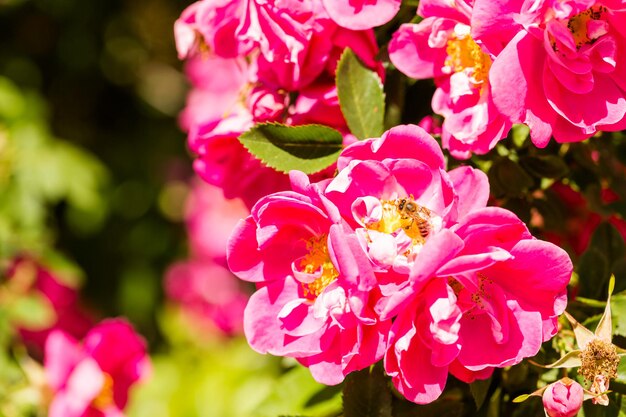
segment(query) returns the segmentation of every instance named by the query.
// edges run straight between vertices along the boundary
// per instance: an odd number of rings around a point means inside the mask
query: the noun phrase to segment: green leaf
[[[610,267],[608,257],[601,251],[594,247],[589,247],[581,256],[578,263],[577,272],[579,277],[580,289],[580,295],[588,298],[599,299],[604,299],[604,284],[607,283],[610,276]]]
[[[608,294],[606,306],[602,316],[595,331],[595,335],[604,340],[611,342],[613,333],[612,316],[611,307],[611,297],[614,290],[615,284],[615,277],[611,275],[609,282]]]
[[[475,402],[477,410],[481,408],[487,396],[491,383],[491,378],[483,380],[477,380],[469,384],[470,386],[470,391]]]
[[[383,133],[384,127],[385,98],[381,81],[377,74],[364,66],[351,49],[346,48],[342,55],[337,67],[336,76],[336,82],[340,107],[351,132],[359,139],[378,137]]]
[[[335,413],[341,409],[341,403],[340,394],[341,386],[328,387],[317,382],[313,379],[309,370],[302,366],[298,365],[282,375],[274,381],[274,385],[271,390],[271,394],[257,407],[258,414],[264,416],[275,416],[279,414],[314,415],[327,415]]]
[[[369,368],[356,372],[351,373],[346,379],[343,395],[344,417],[392,417],[392,399],[387,380],[380,365],[375,365],[370,373]]]
[[[613,296],[611,302],[612,315],[615,320],[614,335],[618,335],[626,337],[626,294],[618,294]],[[624,382],[626,383],[626,371],[625,376]]]
[[[534,182],[525,170],[521,168],[518,164],[506,157],[502,157],[495,161],[489,170],[488,175],[492,193],[497,197],[523,197],[529,188],[533,186]]]
[[[274,123],[262,123],[255,126],[239,137],[240,142],[256,157],[268,166],[282,172],[288,172],[292,170],[300,170],[307,174],[311,174],[323,170],[334,163],[342,149],[343,138],[340,132],[332,128],[320,125],[305,125],[292,127]]]
[[[48,299],[41,294],[36,293],[31,295],[23,295],[16,299],[11,305],[9,310],[9,314],[12,320],[17,326],[36,331],[48,328],[54,324],[56,317],[54,310]]]
[[[592,236],[590,246],[598,249],[607,256],[610,265],[612,266],[615,262],[626,254],[626,246],[622,237],[618,230],[614,226],[607,222],[603,222],[597,227]]]
[[[546,368],[572,368],[581,366],[581,362],[580,358],[581,352],[580,350],[575,350],[569,352],[565,355],[552,364],[546,365],[541,365],[533,362],[533,364]]]
[[[516,403],[520,403],[523,402],[529,398],[530,398],[531,395],[529,394],[522,394],[513,399],[512,402]]]
[[[563,177],[570,171],[565,161],[561,157],[554,155],[547,155],[533,156],[529,155],[520,158],[520,165],[528,172],[538,178],[548,178],[557,179]]]

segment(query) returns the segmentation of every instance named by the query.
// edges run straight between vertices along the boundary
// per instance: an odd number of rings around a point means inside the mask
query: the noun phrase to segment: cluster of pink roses
[[[350,47],[365,64],[384,76],[383,66],[374,59],[379,51],[371,27],[366,30],[353,30],[342,27],[330,18],[329,13],[343,13],[337,7],[354,3],[329,1],[331,6],[328,12],[319,1],[295,0],[235,0],[217,1],[201,0],[189,6],[177,21],[174,28],[179,56],[188,59],[186,71],[193,88],[181,117],[181,123],[188,132],[188,142],[191,149],[198,157],[194,164],[195,171],[206,181],[223,189],[227,198],[241,197],[250,208],[263,195],[289,188],[289,177],[264,166],[247,152],[236,138],[258,122],[278,122],[290,125],[321,124],[332,127],[342,132],[346,144],[353,141],[339,106],[334,76],[338,60],[345,48]],[[372,7],[362,0],[364,13]],[[329,177],[330,170],[317,176]],[[385,1],[399,6],[399,0]]]
[[[626,33],[623,28],[626,20],[626,4],[620,1],[570,0],[564,1],[536,0],[486,0],[441,2],[437,0],[421,0],[417,14],[424,19],[416,24],[404,24],[394,35],[389,47],[390,59],[399,70],[413,78],[435,78],[438,88],[432,100],[433,110],[446,118],[442,134],[443,145],[457,158],[468,158],[473,153],[484,154],[506,135],[512,123],[528,124],[533,144],[545,147],[552,136],[559,142],[579,141],[590,137],[600,130],[615,131],[626,128],[626,66],[623,54],[626,50]]]
[[[469,158],[473,153],[485,154],[507,135],[513,123],[527,123],[533,143],[544,148],[552,136],[559,142],[582,141],[600,130],[615,131],[626,128],[626,67],[622,54],[626,47],[624,25],[626,6],[620,1],[455,0],[450,2],[421,0],[418,9],[421,22],[401,24],[388,46],[389,59],[401,72],[415,79],[434,78],[438,87],[432,100],[433,111],[445,117],[441,135],[443,145],[457,158]],[[322,123],[344,132],[347,144],[352,141],[340,110],[333,76],[341,50],[350,46],[365,64],[384,76],[372,28],[390,22],[400,8],[400,0],[286,1],[233,0],[213,1],[201,0],[188,7],[174,26],[179,56],[188,59],[187,73],[194,88],[180,122],[189,132],[189,145],[197,155],[195,170],[207,181],[226,190],[228,197],[242,196],[250,206],[263,195],[288,188],[287,178],[261,165],[234,139],[257,122],[274,121],[289,124]]]
[[[385,368],[397,389],[413,402],[428,403],[440,396],[449,372],[465,382],[488,377],[495,367],[510,366],[536,354],[542,344],[557,332],[557,317],[566,309],[566,289],[573,267],[567,253],[550,243],[534,239],[522,221],[505,209],[486,206],[490,188],[485,174],[467,166],[447,171],[441,150],[436,141],[418,126],[397,126],[378,138],[355,143],[340,153],[337,177],[312,183],[304,174],[293,170],[290,174],[292,191],[278,192],[259,199],[248,218],[239,222],[229,243],[228,265],[240,278],[257,284],[257,292],[251,296],[244,314],[244,331],[252,347],[259,352],[297,358],[321,383],[339,384],[349,372],[362,369],[384,358]]]

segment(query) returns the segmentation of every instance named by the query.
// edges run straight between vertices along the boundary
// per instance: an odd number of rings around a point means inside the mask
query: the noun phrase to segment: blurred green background
[[[49,127],[49,134],[82,148],[96,156],[95,185],[103,196],[80,210],[65,199],[54,201],[53,219],[47,219],[57,233],[57,248],[65,253],[83,269],[87,278],[83,291],[84,301],[102,316],[127,315],[151,342],[158,339],[154,310],[162,298],[161,279],[164,268],[184,252],[184,232],[180,223],[180,197],[176,183],[187,179],[191,172],[190,160],[186,153],[184,135],[177,127],[176,116],[183,104],[187,87],[174,47],[172,24],[189,1],[155,0],[112,1],[108,0],[27,0],[0,2],[0,75],[8,78],[24,91],[37,93],[43,98],[37,102]],[[34,169],[45,162],[30,158]],[[45,175],[57,175],[53,169]],[[60,167],[73,164],[60,162]]]

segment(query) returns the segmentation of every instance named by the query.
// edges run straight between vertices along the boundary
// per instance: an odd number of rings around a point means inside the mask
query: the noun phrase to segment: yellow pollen
[[[446,67],[450,68],[452,72],[460,72],[471,68],[473,81],[477,84],[483,83],[487,78],[492,61],[489,55],[485,53],[477,43],[468,35],[460,37],[455,36],[448,41],[446,51],[448,57],[445,61]]]
[[[314,237],[307,241],[307,245],[308,254],[304,256],[299,265],[303,273],[312,274],[322,271],[320,277],[310,283],[301,283],[305,297],[312,300],[316,299],[329,284],[336,280],[339,274],[329,257],[327,245],[327,235],[324,234],[318,237]]]
[[[103,373],[104,377],[104,382],[100,393],[96,396],[92,402],[93,407],[100,410],[104,410],[110,406],[114,403],[113,390],[113,380],[111,376],[107,373]]]
[[[602,20],[607,10],[604,6],[595,6],[569,18],[567,23],[567,27],[572,34],[577,48],[578,49],[585,44],[589,44],[594,42],[596,38],[590,38],[588,31],[588,23],[592,20]]]

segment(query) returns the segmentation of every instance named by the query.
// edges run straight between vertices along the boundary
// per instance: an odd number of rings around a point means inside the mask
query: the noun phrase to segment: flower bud
[[[547,387],[543,394],[543,404],[547,414],[550,417],[571,417],[577,415],[582,405],[584,398],[584,392],[582,386],[572,379],[565,377],[560,380],[555,382]]]

